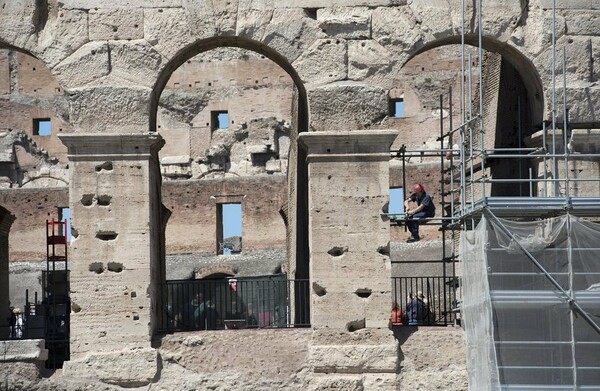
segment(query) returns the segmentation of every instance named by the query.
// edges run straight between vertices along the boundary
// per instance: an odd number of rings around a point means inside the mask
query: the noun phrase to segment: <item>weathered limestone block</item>
[[[320,39],[292,64],[305,83],[316,85],[329,83],[346,79],[348,70],[347,65],[347,44],[345,40],[339,39]]]
[[[555,71],[557,78],[557,85],[562,85],[562,80],[563,48],[567,49],[566,50],[567,82],[583,81],[588,82],[592,79],[593,70],[592,57],[592,45],[590,37],[578,37],[564,36],[557,40]],[[551,83],[552,69],[552,48],[548,47],[545,51],[534,59],[534,64],[539,71],[541,77]]]
[[[114,0],[110,2],[111,7],[118,8],[158,8],[181,7],[181,0]],[[96,0],[63,0],[61,2],[64,8],[89,9],[98,8],[99,4],[103,4]]]
[[[212,1],[208,0],[199,1],[187,0],[183,0],[182,4],[184,8],[186,16],[188,28],[193,39],[201,39],[216,36],[218,32],[217,27],[212,8]]]
[[[119,132],[128,134],[135,133],[144,133],[148,131],[148,123],[149,117],[147,101],[151,92],[150,88],[131,87],[96,87],[94,88],[79,88],[71,90],[69,97],[71,102],[70,113],[71,124],[78,128],[83,129],[87,132]]]
[[[406,4],[406,0],[277,0],[274,5],[275,8],[296,8],[303,7],[307,8],[312,7],[316,8],[325,7],[344,6],[348,7],[355,6],[382,6]]]
[[[317,21],[309,17],[303,9],[276,9],[273,13],[272,19],[267,27],[263,37],[262,42],[287,59],[292,64],[306,49],[310,47],[317,38],[324,37],[324,34],[318,28]]]
[[[308,91],[311,110],[311,128],[318,131],[332,131],[350,129],[363,129],[373,126],[378,126],[388,112],[388,102],[387,91],[382,88],[351,82],[339,82],[315,88]]]
[[[590,10],[582,11],[577,10],[566,13],[564,16],[569,34],[572,35],[591,35],[596,36],[600,35],[600,10]]]
[[[368,390],[395,391],[403,388],[399,388],[399,376],[396,374],[388,373],[368,374],[368,373],[363,375],[363,384],[364,390]]]
[[[51,12],[47,16],[47,20],[44,25],[44,29],[38,34],[36,46],[32,46],[32,40],[28,44],[31,51],[36,53],[37,57],[46,63],[48,67],[53,67],[75,51],[89,41],[88,36],[88,17],[86,12],[79,10],[59,10],[56,8],[50,8]]]
[[[29,0],[25,1],[8,1],[3,3],[2,13],[0,11],[0,26],[3,26],[0,30],[0,39],[17,47],[23,48],[31,38],[35,30],[35,25],[36,21],[35,16],[36,4],[36,0]]]
[[[4,362],[0,361],[0,378],[3,389],[19,391],[34,390],[38,389],[37,386],[41,378],[40,369],[44,363],[42,362],[37,363],[27,362]]]
[[[101,78],[110,74],[109,53],[109,48],[107,42],[90,42],[79,49],[56,66],[53,70],[56,77],[64,88],[69,88],[82,87],[91,84]],[[85,72],[81,71],[85,68]]]
[[[159,52],[166,58],[170,59],[180,50],[193,42],[192,36],[187,23],[185,11],[180,8],[173,8],[157,9],[153,8],[151,9],[144,9],[144,39],[150,43]]]
[[[593,122],[597,120],[597,108],[600,107],[600,87],[594,86],[583,86],[578,88],[577,87],[567,88],[567,103],[569,111],[569,122]],[[556,96],[557,121],[562,122],[563,114],[563,89],[557,81]],[[546,95],[546,100],[549,114],[551,111],[552,93],[550,89],[545,91]]]
[[[20,361],[25,362],[44,362],[48,357],[48,352],[45,347],[45,341],[42,339],[33,339],[29,340],[23,339],[25,340],[12,340],[0,341],[0,353],[1,351],[0,360],[2,362],[16,362]]]
[[[321,29],[329,36],[337,38],[352,39],[365,39],[370,38],[371,28],[371,11],[365,7],[357,7],[351,8],[345,7],[341,8],[321,8],[317,10],[317,20]]]
[[[323,390],[336,390],[359,391],[364,391],[362,375],[344,375],[340,374],[333,376],[323,376],[315,375],[314,379],[311,381],[310,390],[316,391]]]
[[[404,341],[400,348],[403,359],[401,363],[403,369],[400,373],[400,380],[399,389],[446,389],[467,390],[468,375],[467,377],[465,347],[463,330],[458,327],[439,328],[435,327],[405,327],[398,330],[398,339]]]
[[[600,64],[600,38],[594,37],[591,38],[592,50],[592,63],[595,64]],[[594,65],[593,68],[592,80],[590,81],[595,82],[600,81],[600,67]]]
[[[428,40],[438,39],[445,36],[452,35],[454,27],[452,24],[451,11],[450,2],[446,1],[414,0],[408,3],[408,7],[412,12],[417,21],[420,25],[424,34],[428,36]],[[496,14],[494,15],[497,19],[500,16]]]
[[[552,42],[552,13],[540,10],[539,8],[532,8],[529,11],[526,25],[521,24],[514,30],[508,43],[515,47],[520,51],[532,58],[538,55],[548,48]],[[564,17],[560,15],[556,15],[556,36],[557,40],[561,37],[566,34],[566,25]],[[544,66],[551,67],[551,63]]]
[[[374,40],[362,40],[358,41],[348,41],[348,78],[351,80],[360,81],[369,80],[373,83],[382,86],[391,86],[392,80],[396,73],[392,70],[397,64],[392,55],[389,51]]]
[[[600,9],[600,5],[593,0],[556,0],[554,4],[555,4],[556,9]],[[553,6],[553,0],[539,0],[540,6],[545,9],[551,10]]]
[[[149,349],[126,350],[103,353],[90,354],[78,359],[68,361],[64,363],[63,372],[63,376],[77,378],[95,378],[105,383],[117,385],[124,387],[141,387],[150,384],[156,376],[158,369],[158,355],[155,349],[147,348]]]
[[[236,28],[236,35],[242,37],[258,41],[262,40],[268,25],[272,18],[274,10],[270,9],[242,9],[238,11],[238,18]]]
[[[111,54],[111,72],[112,76],[127,80],[134,84],[146,86],[151,88],[154,84],[158,76],[158,72],[164,60],[161,54],[156,51],[146,40],[137,40],[135,41],[113,41],[109,42]]]
[[[134,9],[115,8],[117,9],[98,8],[89,10],[89,40],[115,40],[138,39],[144,38],[144,12],[142,8]]]
[[[412,13],[407,7],[382,7],[372,10],[372,38],[388,49],[400,53],[411,53],[424,44],[425,36],[418,21]]]
[[[366,344],[362,345],[313,345],[309,349],[309,361],[315,372],[338,373],[395,373],[397,369],[398,351],[398,346],[394,343],[379,345]]]
[[[234,0],[225,2],[221,1],[209,0],[198,1],[184,0],[183,4],[188,16],[188,22],[192,28],[192,35],[196,36],[203,37],[206,32],[212,31],[214,35],[218,36],[229,35],[234,35],[236,31],[236,27],[238,7],[239,0]]]

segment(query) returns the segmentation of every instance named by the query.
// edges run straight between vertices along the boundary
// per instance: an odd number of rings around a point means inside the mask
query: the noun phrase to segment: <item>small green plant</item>
[[[432,80],[432,79],[428,77],[424,79],[424,82],[428,84],[431,84]]]

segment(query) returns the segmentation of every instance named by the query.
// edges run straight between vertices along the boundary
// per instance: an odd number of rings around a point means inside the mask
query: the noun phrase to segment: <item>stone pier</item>
[[[391,267],[389,255],[389,221],[382,214],[386,212],[389,192],[389,147],[398,134],[394,131],[379,130],[375,131],[321,132],[300,134],[300,141],[307,151],[309,179],[309,224],[312,340],[309,352],[309,362],[315,375],[313,389],[395,389],[398,365],[398,345],[389,327],[391,304]]]
[[[73,241],[70,257],[72,303],[71,322],[71,358],[64,366],[64,374],[98,379],[104,382],[126,386],[140,386],[150,383],[157,373],[157,353],[151,346],[153,331],[153,309],[159,296],[155,291],[161,278],[160,249],[160,178],[157,155],[163,143],[161,136],[149,134],[129,135],[66,135],[60,138],[68,147],[71,189],[69,202],[73,217],[72,222]]]

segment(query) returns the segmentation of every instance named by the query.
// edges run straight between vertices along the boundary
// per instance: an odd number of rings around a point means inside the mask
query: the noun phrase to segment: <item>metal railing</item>
[[[305,327],[310,326],[309,297],[308,280],[287,280],[285,274],[275,276],[235,278],[212,280],[169,280],[161,285],[162,298],[161,302],[163,306],[159,316],[159,332],[248,328],[272,328]]]
[[[395,307],[396,303],[398,307],[402,312],[402,319],[401,324],[393,324],[394,326],[401,325],[421,325],[444,326],[455,323],[456,319],[456,312],[452,310],[456,307],[455,287],[458,282],[456,277],[396,277],[392,278],[392,302]]]

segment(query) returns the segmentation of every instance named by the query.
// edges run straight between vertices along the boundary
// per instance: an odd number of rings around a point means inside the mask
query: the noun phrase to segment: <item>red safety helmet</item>
[[[425,191],[422,185],[420,184],[415,184],[413,189],[415,193],[422,192],[424,192]]]

